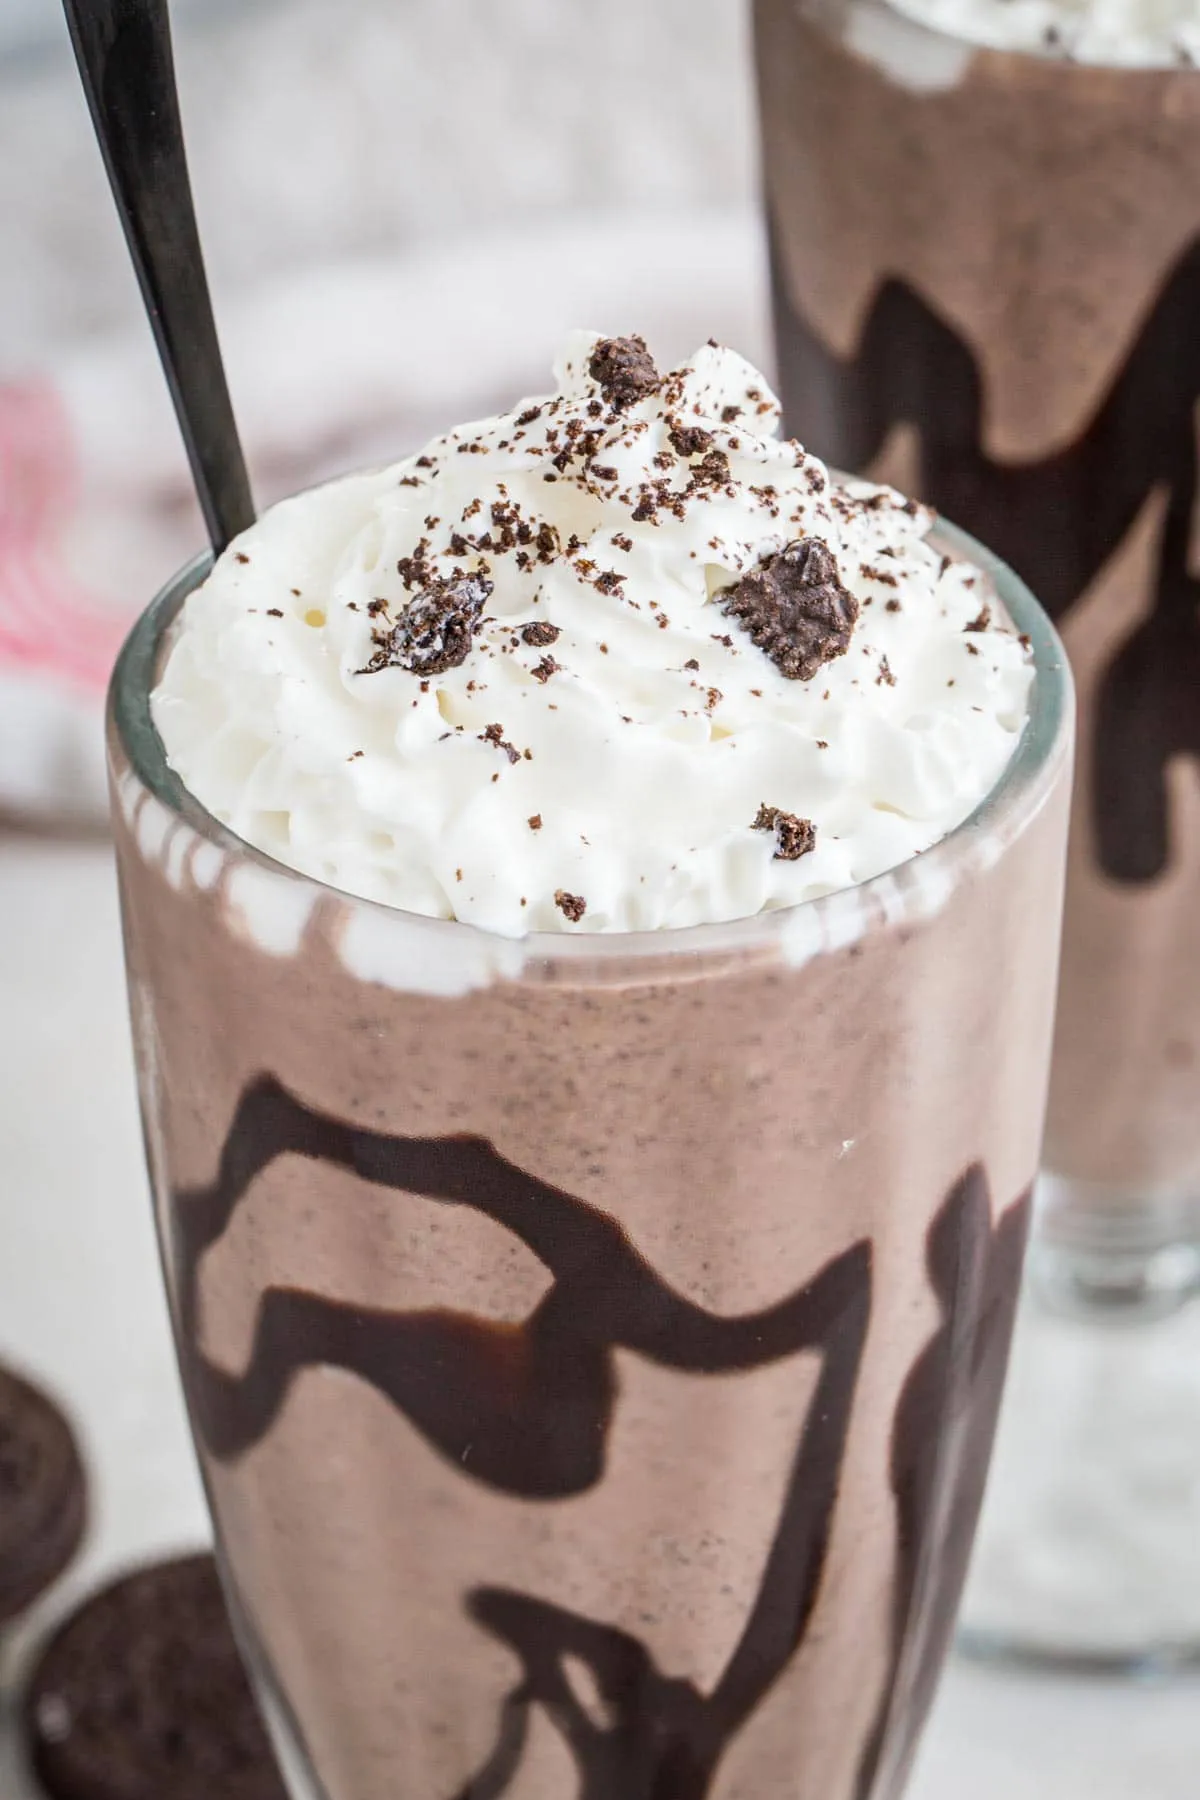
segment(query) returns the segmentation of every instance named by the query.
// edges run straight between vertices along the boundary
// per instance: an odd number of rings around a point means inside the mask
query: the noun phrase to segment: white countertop
[[[51,1602],[56,1609],[105,1571],[133,1558],[196,1544],[208,1535],[170,1352],[142,1161],[125,1012],[114,879],[107,846],[0,833],[0,1358],[23,1365],[68,1398],[81,1422],[95,1478],[93,1529],[84,1557]],[[1009,1674],[957,1663],[947,1675],[909,1800],[1194,1800],[1200,1789],[1200,1681],[1154,1686]],[[0,1734],[0,1797],[32,1800],[32,1795]]]

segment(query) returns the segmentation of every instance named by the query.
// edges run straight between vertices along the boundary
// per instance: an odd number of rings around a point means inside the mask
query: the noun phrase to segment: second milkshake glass
[[[1200,585],[1196,572],[1196,404],[1200,391],[1200,72],[1193,68],[1115,68],[983,47],[917,23],[877,0],[755,0],[780,375],[788,427],[820,455],[890,480],[959,518],[1014,564],[1060,621],[1079,690],[1079,767],[1071,835],[1062,980],[1032,1298],[1019,1348],[968,1617],[979,1643],[1109,1664],[1188,1656],[1200,1646],[1200,1382],[1200,1358],[1200,998]]]
[[[132,1009],[150,1168],[181,1366],[235,1618],[297,1800],[896,1800],[933,1693],[966,1564],[1001,1387],[1041,1128],[1049,1051],[1071,750],[1071,691],[1056,637],[1020,583],[953,533],[946,546],[982,561],[1036,658],[1031,717],[1013,763],[977,813],[932,850],[851,892],[727,925],[652,934],[507,938],[350,899],[255,852],[209,817],[168,770],[147,706],[166,631],[200,567],[173,583],[137,627],[114,676],[109,742]]]

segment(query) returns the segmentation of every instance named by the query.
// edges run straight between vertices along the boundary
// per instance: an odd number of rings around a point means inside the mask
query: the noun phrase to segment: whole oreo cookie
[[[69,1424],[54,1403],[36,1387],[7,1370],[0,1369],[0,1625],[18,1616],[62,1573],[79,1546],[86,1520],[86,1484],[79,1452]]]
[[[52,1800],[287,1800],[235,1643],[213,1559],[202,1554],[159,1564],[130,1574],[92,1597],[55,1635],[33,1675],[26,1698],[26,1720],[33,1766]]]

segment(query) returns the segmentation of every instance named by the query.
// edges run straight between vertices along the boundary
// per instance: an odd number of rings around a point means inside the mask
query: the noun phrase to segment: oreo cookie
[[[86,1523],[86,1485],[82,1463],[71,1427],[57,1406],[38,1388],[9,1371],[0,1368],[0,1625],[17,1617],[63,1572],[78,1548]]]
[[[34,1673],[27,1692],[25,1716],[32,1764],[53,1800],[288,1800],[234,1640],[214,1562],[209,1555],[196,1555],[148,1567],[124,1577],[92,1597],[54,1636]]]

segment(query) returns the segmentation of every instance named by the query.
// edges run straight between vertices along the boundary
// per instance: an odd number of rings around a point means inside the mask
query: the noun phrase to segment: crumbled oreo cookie
[[[713,438],[711,432],[702,427],[684,425],[677,420],[671,420],[669,427],[669,440],[676,453],[683,457],[706,454],[713,447]]]
[[[504,736],[504,727],[499,722],[488,724],[481,736],[483,741],[503,751],[511,764],[521,760],[521,754],[512,743],[506,740]]]
[[[809,680],[822,665],[846,652],[859,611],[859,602],[842,583],[835,555],[821,539],[808,537],[796,540],[717,596],[722,612],[736,620],[788,680]]]
[[[645,342],[640,336],[633,336],[602,340],[596,345],[588,365],[591,376],[599,385],[606,400],[617,410],[622,410],[657,390],[662,379]]]
[[[538,620],[526,624],[521,631],[521,638],[525,644],[534,647],[545,647],[554,644],[560,635],[560,628],[547,621]]]
[[[576,923],[582,919],[586,912],[586,902],[584,897],[560,889],[555,892],[555,903],[569,921]]]
[[[492,582],[480,573],[446,578],[436,576],[419,591],[390,630],[375,632],[376,651],[360,673],[373,673],[395,666],[420,675],[440,674],[465,662],[476,634],[482,625],[482,610],[493,590]]]
[[[754,830],[774,833],[776,841],[774,860],[797,861],[815,847],[816,829],[812,822],[764,803],[760,807],[752,826]]]
[[[71,1427],[57,1406],[41,1390],[7,1370],[0,1370],[0,1625],[24,1612],[67,1567],[81,1542],[86,1520],[86,1483],[82,1462]]]
[[[88,1601],[54,1636],[31,1680],[24,1707],[33,1767],[52,1800],[243,1800],[287,1800],[234,1640],[213,1559],[205,1554],[156,1565],[123,1578]]]

